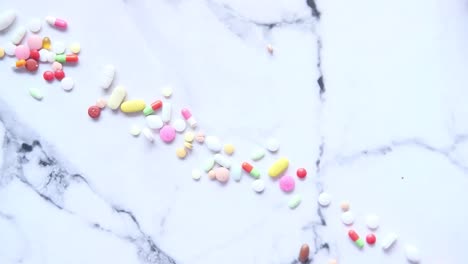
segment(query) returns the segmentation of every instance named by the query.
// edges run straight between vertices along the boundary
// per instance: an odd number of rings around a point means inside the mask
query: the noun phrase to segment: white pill
[[[122,86],[117,86],[113,91],[109,99],[108,98],[107,106],[113,110],[117,110],[125,98],[126,96],[126,91],[124,87]]]
[[[172,94],[173,91],[172,87],[168,86],[164,86],[166,87],[163,87],[162,92],[163,96],[167,98],[169,98]]]
[[[321,206],[324,207],[328,206],[331,202],[331,195],[325,192],[322,192],[319,196],[318,201]]]
[[[342,220],[343,224],[347,225],[351,225],[353,224],[355,219],[354,215],[351,211],[347,211],[347,212],[342,213],[341,218],[341,222]]]
[[[409,262],[414,263],[419,263],[421,260],[420,254],[419,250],[415,247],[410,245],[407,245],[405,248],[405,254]]]
[[[242,174],[242,169],[241,164],[236,163],[232,165],[230,169],[231,173],[231,177],[234,178],[232,179],[238,182],[241,180]]]
[[[197,180],[197,181],[201,178],[201,174],[200,170],[196,169],[193,169],[192,172],[192,179]]]
[[[130,134],[136,137],[140,135],[141,131],[141,128],[139,126],[135,125],[133,125],[130,129]]]
[[[4,49],[5,53],[9,56],[13,56],[15,55],[16,45],[12,44],[14,43],[8,42],[10,43],[5,44]]]
[[[166,122],[170,122],[171,118],[172,106],[172,104],[168,102],[164,102],[162,108],[162,114],[161,112],[163,122],[168,123]]]
[[[14,33],[12,38],[11,41],[13,44],[17,45],[21,43],[24,38],[26,34],[26,28],[22,26],[20,26]]]
[[[114,79],[116,70],[114,66],[114,65],[109,64],[105,66],[103,70],[102,75],[100,82],[100,87],[104,89],[108,89],[111,85]]]
[[[251,155],[251,159],[255,161],[257,161],[261,159],[265,156],[265,150],[261,148],[258,148],[253,151],[252,151]]]
[[[154,141],[154,137],[152,132],[149,128],[145,128],[142,130],[143,134],[148,141],[152,142]]]
[[[396,241],[398,237],[395,233],[389,233],[382,241],[382,246],[383,250],[387,250],[391,248],[393,246]]]
[[[154,129],[159,129],[163,127],[164,125],[164,124],[160,116],[156,115],[150,115],[145,117],[146,121],[147,124],[149,128]]]
[[[63,54],[65,52],[66,48],[66,47],[65,43],[58,41],[53,43],[53,49],[56,54]]]
[[[280,144],[278,140],[274,138],[269,138],[267,141],[267,146],[266,144],[267,149],[271,152],[275,152],[279,150]]]
[[[73,79],[69,77],[66,77],[61,80],[61,86],[65,91],[69,91],[73,89],[74,85],[74,81]]]
[[[48,57],[49,51],[45,49],[41,49],[40,51],[39,49],[39,56],[40,54],[39,60],[42,62],[46,62],[48,61]]]
[[[173,124],[174,129],[178,132],[182,132],[185,131],[186,127],[186,122],[184,120],[180,119],[176,119]]]
[[[218,138],[214,136],[207,136],[205,139],[205,143],[209,150],[210,150],[214,152],[220,152],[222,148],[222,145],[219,139],[220,138]]]
[[[366,225],[369,229],[374,230],[378,228],[379,226],[379,217],[377,215],[371,214],[366,216]]]
[[[13,23],[16,18],[16,12],[13,10],[8,10],[0,14],[0,31],[2,31],[6,29]]]
[[[47,57],[47,61],[51,63],[55,62],[55,59],[56,53],[52,51],[48,51]]]
[[[214,159],[216,163],[225,168],[228,168],[228,170],[231,166],[231,161],[226,157],[220,154],[215,154]]]
[[[251,187],[255,192],[260,193],[264,191],[265,187],[264,181],[260,179],[256,179],[258,180],[253,181],[251,185]]]
[[[42,23],[40,19],[36,18],[33,19],[32,18],[28,24],[28,28],[31,32],[36,33],[40,31],[42,27]]]

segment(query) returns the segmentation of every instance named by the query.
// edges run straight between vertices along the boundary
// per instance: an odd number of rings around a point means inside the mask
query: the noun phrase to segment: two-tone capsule
[[[360,238],[358,234],[353,230],[349,230],[348,234],[350,238],[359,248],[363,248],[364,246],[364,242],[362,238]]]
[[[57,18],[51,16],[47,16],[45,19],[48,24],[57,28],[64,29],[68,28],[67,27],[67,22],[65,20]]]
[[[163,104],[161,100],[157,100],[154,102],[150,104],[152,105],[147,105],[143,111],[144,115],[147,116],[153,114],[153,113],[161,108],[162,108]]]
[[[59,54],[61,55],[55,55],[55,61],[59,62],[60,63],[66,63],[64,62],[71,63],[77,63],[79,60],[78,56],[74,54],[70,55]]]
[[[243,170],[250,174],[253,177],[258,179],[260,176],[260,171],[256,168],[255,168],[250,164],[246,162],[245,161],[242,165]]]
[[[181,113],[184,118],[189,124],[192,128],[195,128],[197,126],[197,122],[193,116],[192,115],[189,109],[185,108],[184,107],[181,111]]]

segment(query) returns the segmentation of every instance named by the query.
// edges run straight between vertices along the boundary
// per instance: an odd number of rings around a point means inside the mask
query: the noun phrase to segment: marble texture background
[[[0,2],[0,10],[17,9],[19,17],[11,29],[0,33],[0,46],[7,42],[16,27],[26,24],[31,18],[52,15],[69,20],[69,30],[61,32],[44,25],[41,35],[70,43],[77,40],[82,46],[79,65],[66,68],[66,74],[75,79],[76,87],[71,93],[63,92],[58,83],[46,84],[40,75],[47,65],[42,65],[37,75],[11,71],[12,57],[0,59],[0,263],[113,263],[117,264],[150,263],[237,263],[295,263],[300,245],[307,242],[312,248],[312,263],[327,263],[329,259],[337,259],[340,264],[367,263],[393,264],[406,263],[403,247],[411,243],[420,249],[424,264],[461,263],[468,255],[464,249],[468,242],[467,214],[468,188],[468,106],[465,101],[468,95],[468,4],[467,0],[357,1],[269,0],[180,0],[24,1],[5,0]],[[160,97],[161,86],[169,84],[174,87],[173,110],[188,106],[197,118],[201,130],[237,146],[233,160],[239,162],[248,159],[251,149],[265,144],[265,138],[273,136],[281,140],[281,152],[266,157],[255,165],[263,171],[280,155],[291,159],[291,168],[306,167],[310,173],[306,181],[298,182],[295,192],[303,196],[303,203],[293,212],[287,206],[289,196],[281,192],[274,181],[267,180],[266,192],[259,196],[250,189],[251,179],[245,175],[240,183],[231,181],[224,187],[203,177],[200,182],[194,182],[189,173],[211,155],[204,146],[196,145],[192,155],[182,162],[175,157],[175,148],[184,141],[179,135],[174,144],[166,145],[159,140],[150,145],[143,137],[133,138],[127,133],[132,124],[144,125],[144,118],[105,110],[97,123],[86,115],[87,108],[109,93],[98,88],[101,67],[109,62],[117,67],[116,83],[127,86],[129,99],[153,100]],[[394,248],[386,253],[378,246],[358,250],[350,241],[340,220],[339,201],[348,199],[356,216],[354,227],[363,237],[367,231],[364,224],[365,214],[376,213],[381,217],[381,226],[376,233],[379,241],[389,232],[397,232],[400,237]],[[333,195],[333,202],[327,209],[319,208],[316,198],[323,190]],[[46,97],[38,103],[27,94],[30,87],[41,87]],[[270,57],[265,48],[268,43],[274,45],[274,55]]]

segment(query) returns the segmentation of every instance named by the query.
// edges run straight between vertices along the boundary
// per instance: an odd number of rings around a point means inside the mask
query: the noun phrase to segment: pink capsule
[[[181,113],[184,118],[189,124],[192,128],[195,128],[197,125],[197,123],[195,119],[192,115],[189,109],[185,108],[184,107],[181,111]]]
[[[58,28],[65,29],[67,28],[67,22],[64,20],[50,16],[47,16],[46,18],[46,22],[49,24]]]

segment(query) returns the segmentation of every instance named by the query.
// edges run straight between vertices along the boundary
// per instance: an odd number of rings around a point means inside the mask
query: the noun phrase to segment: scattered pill
[[[195,136],[193,132],[189,131],[185,133],[184,136],[184,141],[191,143],[194,141]]]
[[[280,158],[269,168],[268,172],[269,176],[275,178],[279,176],[284,172],[285,172],[289,165],[289,160],[286,158]]]
[[[108,100],[107,104],[110,109],[115,110],[119,107],[125,98],[126,96],[126,91],[124,87],[122,86],[117,86],[113,91],[109,99]]]
[[[309,244],[303,244],[300,249],[298,260],[299,262],[303,263],[307,263],[307,262],[309,259],[310,249],[308,245]]]
[[[184,118],[189,124],[192,128],[195,128],[197,126],[197,122],[193,116],[192,115],[189,109],[185,108],[184,107],[181,111],[181,113]]]
[[[376,236],[373,234],[368,234],[366,237],[366,242],[370,245],[374,245],[376,241]]]
[[[230,168],[231,166],[231,161],[226,157],[220,154],[215,154],[214,157],[215,162],[221,166],[226,168]]]
[[[342,201],[340,204],[340,206],[341,210],[345,212],[349,210],[350,208],[350,202],[348,201]]]
[[[55,52],[51,51],[50,50],[47,54],[47,61],[51,63],[55,62],[55,58],[56,56]]]
[[[30,58],[35,60],[38,61],[39,61],[40,57],[40,55],[38,51],[34,49],[32,50],[30,50]]]
[[[216,178],[216,174],[214,170],[210,170],[208,173],[208,177],[210,180],[214,180]]]
[[[355,219],[354,214],[350,211],[346,211],[348,212],[343,212],[341,216],[341,220],[343,223],[343,224],[347,225],[351,225],[353,224]]]
[[[196,141],[201,144],[205,142],[205,134],[202,132],[198,132],[195,138]]]
[[[62,88],[66,91],[69,91],[73,89],[74,85],[74,81],[73,79],[69,77],[66,77],[62,79],[61,84]]]
[[[33,49],[40,50],[42,47],[43,38],[37,35],[31,35],[27,40],[27,44],[30,49]]]
[[[201,176],[201,172],[197,169],[193,169],[192,172],[192,179],[197,180],[197,181],[200,180]]]
[[[88,114],[92,119],[96,119],[99,118],[101,112],[101,108],[100,108],[97,106],[90,106],[88,109]]]
[[[161,128],[160,133],[160,137],[164,142],[168,143],[172,142],[175,138],[176,136],[176,132],[174,128],[172,126],[168,125],[165,125]]]
[[[55,61],[55,62],[52,63],[52,68],[54,71],[61,70],[63,69],[63,65],[60,63]]]
[[[46,71],[43,73],[43,77],[46,81],[50,81],[49,82],[54,80],[54,73],[51,71]]]
[[[148,116],[154,113],[154,110],[150,107],[152,106],[148,105],[144,108],[143,113],[145,116]]]
[[[186,124],[184,120],[180,119],[176,119],[173,124],[174,127],[177,132],[181,132],[185,131],[186,127]]]
[[[251,184],[251,188],[256,192],[259,193],[263,192],[265,188],[265,184],[263,180],[259,179],[256,179],[258,180],[254,180]]]
[[[215,173],[216,180],[217,180],[222,183],[225,183],[229,181],[229,179],[230,173],[228,169],[224,167],[221,167],[214,169]]]
[[[180,147],[176,149],[176,154],[178,158],[183,159],[186,157],[187,153],[185,149],[186,148]]]
[[[4,48],[1,48],[0,46],[0,59],[4,57],[5,56],[5,52]]]
[[[285,192],[290,192],[294,190],[295,186],[295,182],[293,177],[285,175],[286,176],[281,177],[281,178],[279,181],[280,189]]]
[[[374,230],[378,228],[379,226],[379,218],[378,216],[374,214],[371,214],[366,216],[366,225],[369,229]]]
[[[338,263],[336,259],[329,259],[328,264],[337,264]]]
[[[17,60],[15,63],[15,67],[18,68],[24,67],[26,64],[26,60],[22,59],[21,60]]]
[[[8,28],[13,23],[16,18],[16,12],[13,10],[8,10],[0,14],[0,31],[2,31]]]
[[[72,53],[77,54],[81,51],[81,47],[79,43],[72,43],[69,48]]]
[[[307,170],[304,168],[299,168],[296,173],[297,177],[301,179],[304,179],[307,175]]]
[[[164,103],[160,100],[158,100],[152,103],[151,104],[151,108],[155,111],[156,111],[162,108],[163,104]]]
[[[353,242],[360,248],[363,248],[364,246],[364,242],[354,230],[349,230],[348,233],[348,235]]]
[[[149,128],[154,129],[159,129],[163,127],[164,125],[160,116],[156,115],[145,116],[146,122]]]
[[[63,70],[56,70],[54,73],[55,78],[60,81],[64,78],[65,78],[65,74]]]
[[[167,98],[171,97],[173,91],[172,87],[168,86],[165,86],[162,90],[162,92],[163,96]]]
[[[234,153],[235,149],[234,145],[232,144],[225,144],[223,148],[224,152],[229,155],[232,155]]]
[[[122,103],[120,107],[121,111],[125,113],[133,113],[140,112],[145,108],[146,104],[144,100],[130,100]]]
[[[60,41],[56,41],[55,43],[54,41],[53,49],[56,54],[61,54],[65,53],[66,47],[65,43],[64,43]]]
[[[5,54],[7,54],[9,56],[13,56],[15,55],[16,45],[15,45],[12,43],[9,42],[5,44],[4,49]]]
[[[130,129],[130,133],[131,135],[137,137],[135,136],[139,136],[141,132],[141,128],[140,127],[136,125],[132,125]]]
[[[331,202],[331,195],[325,192],[321,192],[323,193],[320,193],[318,200],[319,204],[323,207],[324,207],[328,206]]]
[[[273,46],[270,44],[268,44],[267,47],[267,51],[272,55],[274,51]]]
[[[27,61],[26,59],[26,64],[25,66],[28,71],[32,72],[37,71],[37,70],[39,66],[38,62],[36,60],[32,59],[28,59]]]
[[[42,41],[42,48],[48,50],[52,49],[51,48],[51,41],[49,37],[44,37]]]
[[[238,163],[236,163],[232,165],[230,169],[232,178],[236,181],[239,182],[241,180],[242,174],[242,168],[240,164]]]
[[[143,128],[142,132],[145,137],[148,141],[152,142],[154,141],[154,137],[152,131],[148,128]]]
[[[406,245],[408,246],[405,246],[405,254],[407,258],[410,263],[419,263],[421,260],[420,254],[418,249],[415,247],[410,245]]]
[[[193,146],[192,143],[188,142],[184,142],[184,147],[189,150],[192,150]]]
[[[111,85],[114,79],[115,75],[115,70],[116,72],[114,65],[108,64],[109,65],[105,65],[103,70],[100,82],[100,87],[104,89],[108,89]]]
[[[207,159],[204,163],[203,168],[205,172],[209,172],[214,167],[215,163],[215,162],[214,158],[211,158]]]
[[[106,107],[105,106],[107,105],[107,100],[106,100],[102,98],[101,98],[97,100],[96,105],[97,106],[102,109]]]
[[[24,60],[28,59],[30,55],[30,51],[29,47],[28,47],[24,45],[17,45],[15,51],[15,55],[18,60],[20,60],[24,59]]]
[[[289,208],[294,209],[297,207],[298,207],[301,202],[302,198],[300,195],[297,194],[295,195],[290,199],[288,204]]]
[[[17,30],[13,33],[13,36],[11,40],[12,43],[16,45],[20,44],[24,38],[26,34],[26,28],[22,26],[18,27],[20,28],[15,29]]]
[[[170,122],[171,118],[172,106],[172,104],[168,102],[164,102],[162,108],[162,112],[161,114],[163,122],[167,123]]]
[[[67,22],[65,20],[57,18],[51,16],[47,16],[45,19],[48,24],[57,28],[62,29],[66,29],[67,27]]]
[[[37,88],[30,88],[29,91],[30,95],[35,99],[38,100],[42,100],[43,96],[41,90]]]
[[[394,233],[390,233],[383,239],[382,244],[382,246],[383,250],[387,250],[391,248],[395,243],[397,240],[398,236]]]
[[[265,156],[265,150],[261,148],[256,148],[258,149],[253,150],[251,154],[251,159],[255,161],[257,161],[261,159]]]
[[[40,51],[39,49],[39,60],[42,62],[46,62],[48,61],[48,57],[49,51],[45,49],[41,49]]]
[[[257,179],[260,177],[260,171],[256,168],[255,168],[250,164],[246,162],[243,162],[242,165],[243,170],[250,174],[253,177]]]
[[[40,19],[36,18],[33,19],[32,18],[28,24],[28,28],[31,32],[36,33],[40,31],[42,27],[42,23]]]
[[[277,152],[279,150],[280,144],[278,140],[274,138],[269,138],[267,141],[267,146],[266,144],[267,149],[271,152]]]
[[[218,138],[214,136],[207,136],[205,140],[206,145],[208,149],[214,152],[220,152],[222,148],[222,145],[219,139],[220,138]]]

